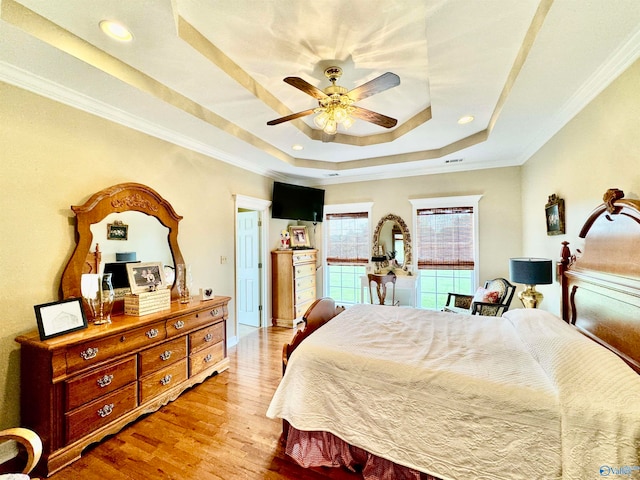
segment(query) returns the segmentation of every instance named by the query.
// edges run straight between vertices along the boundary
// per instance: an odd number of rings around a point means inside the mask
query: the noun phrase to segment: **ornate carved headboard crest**
[[[603,197],[603,201],[606,207],[608,212],[612,214],[616,213],[616,207],[614,204],[615,201],[624,198],[624,193],[622,190],[615,188],[607,190]]]
[[[594,209],[585,222],[579,236],[584,239],[584,249],[577,257],[571,254],[567,242],[563,242],[559,271],[562,287],[562,302],[561,306],[563,319],[576,327],[579,331],[619,356],[640,374],[640,252],[637,247],[640,242],[640,200],[624,199],[624,191],[615,188],[607,190],[603,197],[603,203]]]

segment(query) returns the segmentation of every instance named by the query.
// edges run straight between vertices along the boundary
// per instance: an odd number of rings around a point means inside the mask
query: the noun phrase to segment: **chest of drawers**
[[[21,405],[22,425],[36,431],[43,440],[43,453],[40,467],[45,475],[50,475],[79,458],[86,446],[118,431],[141,415],[154,411],[176,398],[186,389],[227,368],[229,364],[226,348],[226,327],[229,297],[216,297],[209,301],[188,305],[172,304],[171,310],[142,317],[124,315],[112,317],[112,324],[96,326],[44,341],[40,340],[37,331],[16,338],[21,345]]]
[[[308,250],[277,250],[272,252],[272,302],[273,324],[278,326],[293,327],[316,298],[316,266],[317,250],[310,249]]]

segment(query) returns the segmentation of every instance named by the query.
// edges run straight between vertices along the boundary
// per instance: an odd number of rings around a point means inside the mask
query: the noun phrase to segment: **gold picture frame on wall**
[[[560,198],[555,194],[553,194],[548,197],[548,201],[545,207],[547,235],[560,235],[565,233],[565,223],[564,200]]]

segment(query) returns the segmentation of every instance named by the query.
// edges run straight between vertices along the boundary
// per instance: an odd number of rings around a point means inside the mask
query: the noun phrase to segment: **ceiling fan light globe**
[[[314,122],[317,127],[321,129],[324,129],[326,124],[329,117],[326,112],[326,111],[322,110],[315,118],[314,116]]]
[[[336,121],[332,119],[328,119],[324,128],[323,129],[325,133],[332,135],[336,134],[337,130],[337,125]]]
[[[355,122],[355,120],[351,117],[347,116],[345,120],[342,123],[342,124],[345,129],[349,129]]]
[[[345,121],[348,117],[348,115],[344,108],[340,107],[336,107],[334,110],[334,118],[337,123],[341,123]]]

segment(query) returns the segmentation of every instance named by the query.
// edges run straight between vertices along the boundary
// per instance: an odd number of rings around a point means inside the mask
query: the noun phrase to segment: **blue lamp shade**
[[[510,278],[512,282],[530,285],[552,284],[552,260],[541,258],[510,258]]]

